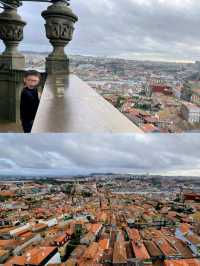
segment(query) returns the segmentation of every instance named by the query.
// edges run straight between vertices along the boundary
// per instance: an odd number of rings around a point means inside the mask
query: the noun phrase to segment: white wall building
[[[184,119],[190,123],[194,124],[195,123],[200,123],[200,107],[199,107],[196,105],[192,103],[188,102],[183,102],[181,109],[181,114]]]

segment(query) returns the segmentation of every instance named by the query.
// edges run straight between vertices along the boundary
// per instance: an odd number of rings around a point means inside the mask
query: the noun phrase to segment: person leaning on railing
[[[41,77],[40,73],[34,70],[30,70],[25,73],[24,80],[24,87],[21,93],[20,108],[20,115],[22,126],[25,134],[26,133],[30,133],[32,129],[33,124],[37,111],[39,104],[39,96],[37,87],[40,83]]]

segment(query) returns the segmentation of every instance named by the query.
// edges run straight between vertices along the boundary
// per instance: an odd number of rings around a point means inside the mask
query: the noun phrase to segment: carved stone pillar
[[[46,59],[46,72],[50,74],[59,73],[68,73],[69,69],[69,60],[64,50],[65,46],[72,40],[74,29],[74,23],[77,22],[78,18],[72,11],[69,7],[69,4],[67,0],[57,0],[59,1],[54,0],[52,5],[47,8],[47,10],[42,12],[42,16],[46,21],[45,27],[46,31],[46,35],[53,47],[53,50]]]
[[[5,50],[0,57],[0,66],[9,69],[23,69],[25,64],[25,60],[23,55],[19,52],[17,48],[20,42],[23,38],[23,29],[26,24],[21,18],[19,14],[17,14],[17,5],[14,5],[14,2],[17,2],[19,6],[19,3],[16,1],[7,1],[7,3],[13,4],[11,8],[11,6],[6,6],[5,4],[4,10],[0,15],[0,39],[4,42],[5,46]]]

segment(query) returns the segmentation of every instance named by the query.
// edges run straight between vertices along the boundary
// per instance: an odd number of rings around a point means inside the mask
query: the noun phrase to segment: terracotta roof
[[[182,259],[180,260],[165,260],[164,262],[164,266],[200,266],[200,261],[196,259]]]
[[[113,256],[113,263],[118,264],[118,263],[122,263],[126,264],[127,262],[127,255],[126,251],[125,242],[123,241],[116,241],[114,245]]]
[[[66,234],[63,234],[54,239],[54,242],[61,244],[64,244],[65,243],[67,238]]]
[[[74,231],[74,229],[72,228],[68,228],[70,229],[66,229],[65,232],[66,234],[70,236],[73,235]]]
[[[151,229],[150,228],[150,232],[153,238],[160,238],[164,237],[164,235],[162,231],[161,230]]]
[[[103,222],[107,220],[108,216],[106,212],[102,212],[98,214],[100,215],[97,216],[97,220],[102,221],[103,221]]]
[[[26,252],[26,260],[27,264],[36,265],[37,265],[41,264],[44,260],[46,258],[52,253],[56,251],[58,249],[55,247],[36,247]]]
[[[151,257],[159,257],[163,255],[163,253],[161,251],[153,241],[144,241],[144,244],[147,249],[148,252]]]
[[[85,251],[83,255],[83,258],[86,259],[94,259],[97,253],[98,253],[99,247],[98,243],[94,242],[85,250]]]
[[[89,231],[95,234],[101,229],[102,225],[103,224],[98,223],[96,224],[91,224],[90,230]]]
[[[159,131],[159,129],[152,124],[144,124],[141,128],[143,131],[149,133],[147,132],[152,132]]]
[[[134,229],[127,228],[127,232],[130,240],[138,241],[141,240],[141,237],[139,231],[140,230]]]
[[[11,197],[15,195],[15,193],[10,191],[0,191],[0,196],[9,197]]]
[[[25,229],[21,230],[15,233],[14,235],[17,237],[25,234],[30,232],[31,233],[29,230],[30,229]]]
[[[29,238],[34,235],[32,232],[28,231],[26,232],[25,232],[21,234],[20,233],[20,238]]]
[[[76,266],[77,265],[75,260],[71,259],[69,259],[65,262],[67,263],[63,263],[59,266]]]
[[[12,227],[0,228],[0,234],[4,234],[8,233],[12,230],[16,228],[17,227],[10,226]]]
[[[74,261],[71,259],[67,260],[65,263],[53,264],[48,264],[48,266],[75,266],[76,265],[75,261]]]
[[[37,223],[39,224],[35,224],[32,228],[34,230],[44,229],[48,227],[48,225],[43,223]]]
[[[138,258],[142,260],[150,259],[149,253],[148,252],[146,248],[142,242],[142,241],[135,242],[133,241],[130,243],[132,243],[132,247],[136,258]]]
[[[21,266],[25,265],[25,257],[23,256],[15,256],[13,257],[8,261],[3,265],[5,266],[7,266],[20,265],[18,266],[23,265]]]
[[[39,208],[35,209],[35,212],[38,213],[45,213],[46,211],[46,209],[44,208]]]
[[[88,233],[84,235],[81,239],[81,242],[85,241],[89,241],[90,242],[94,240],[95,238],[95,237],[94,233],[90,232],[88,232]]]
[[[1,240],[0,238],[0,247],[5,248],[13,247],[13,248],[17,246],[18,243],[19,242],[13,239],[5,240]]]
[[[173,236],[175,232],[174,228],[173,230],[171,230],[168,228],[163,227],[162,226],[161,231],[165,236]]]
[[[171,243],[174,248],[181,254],[183,258],[188,258],[188,259],[193,257],[191,250],[187,247],[188,246],[184,244],[186,243],[182,243],[184,242],[180,240],[173,236],[169,236],[165,238],[167,239],[169,243]]]
[[[109,247],[109,241],[110,243],[109,239],[101,239],[103,240],[99,240],[98,244],[99,242],[99,247],[103,250],[107,250]]]
[[[73,251],[70,256],[73,258],[79,259],[83,254],[87,248],[87,246],[85,245],[80,245],[76,247]]]
[[[187,234],[189,231],[191,226],[190,225],[190,224],[183,223],[179,225],[179,229],[183,234]]]
[[[140,114],[143,116],[150,116],[152,115],[142,110],[139,110]]]
[[[191,242],[192,242],[192,244],[200,246],[200,238],[197,234],[194,234],[186,236],[187,239]]]
[[[159,239],[154,239],[154,241],[166,257],[167,256],[175,256],[177,255],[177,251],[171,246],[170,245],[166,239],[162,238],[157,238]]]
[[[8,254],[10,252],[6,250],[1,250],[0,248],[0,257]]]
[[[148,116],[144,118],[145,121],[149,123],[154,123],[158,122],[159,118],[158,120],[158,117],[152,116]]]
[[[139,116],[140,114],[140,110],[133,108],[131,108],[130,113],[131,114],[136,115],[134,116]]]

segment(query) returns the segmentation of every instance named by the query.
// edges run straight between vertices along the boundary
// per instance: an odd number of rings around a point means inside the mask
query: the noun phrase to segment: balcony
[[[53,50],[46,59],[46,65],[47,79],[42,81],[41,85],[43,89],[42,95],[38,111],[33,126],[32,133],[54,132],[87,133],[118,133],[129,132],[138,133],[143,132],[102,97],[84,82],[74,75],[69,73],[69,60],[65,52],[64,48],[72,39],[74,28],[74,24],[78,21],[78,17],[73,13],[68,0],[50,0],[51,5],[44,11],[41,14],[45,21],[45,26],[46,36],[53,47]],[[0,39],[5,43],[5,50],[0,56],[0,132],[22,132],[19,117],[19,108],[20,92],[23,86],[23,79],[25,63],[24,55],[18,51],[18,46],[23,38],[23,30],[26,24],[16,11],[19,6],[21,1],[16,1],[15,6],[13,1],[8,5],[7,1],[3,1],[3,11],[0,15]],[[43,73],[43,77],[46,77],[46,73]]]
[[[21,91],[23,87],[23,82],[24,70],[5,70],[1,71],[0,69],[0,132],[3,133],[22,133],[23,131],[21,126],[20,117],[20,113],[19,109],[20,105],[20,97]],[[41,80],[41,84],[39,87],[39,91],[40,89],[41,91],[44,86],[45,79],[46,75],[45,73],[41,73],[42,78]]]

